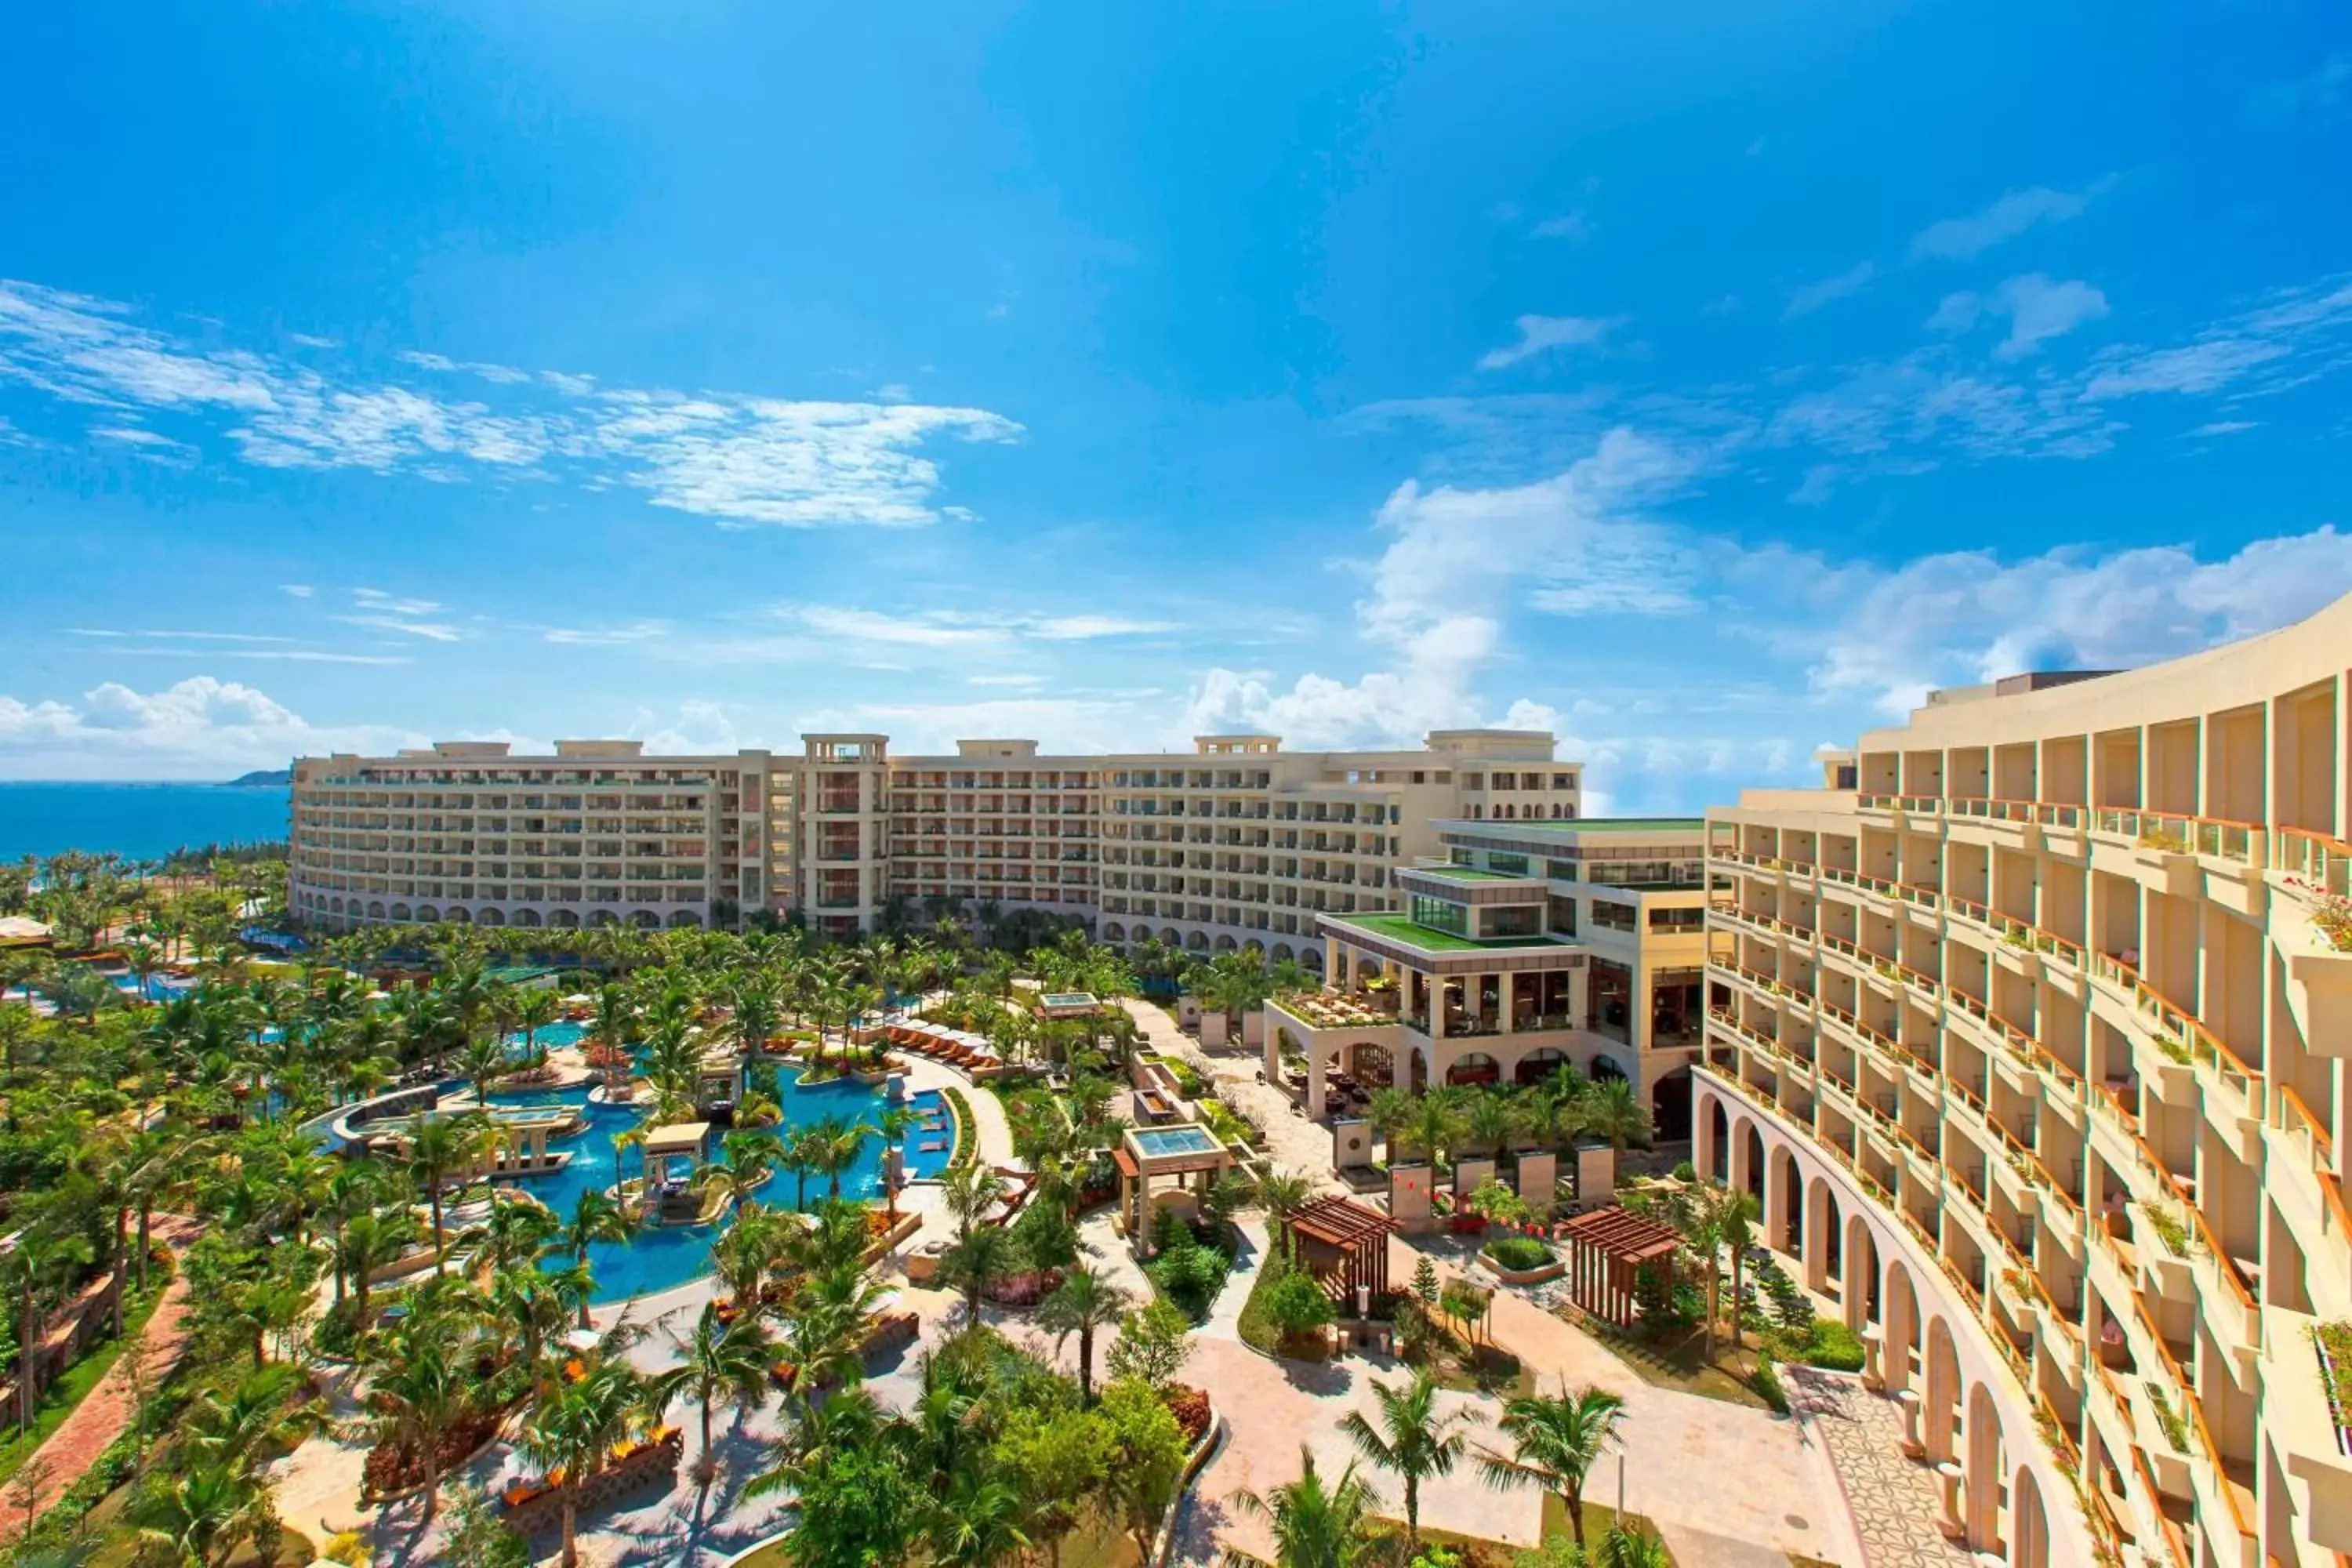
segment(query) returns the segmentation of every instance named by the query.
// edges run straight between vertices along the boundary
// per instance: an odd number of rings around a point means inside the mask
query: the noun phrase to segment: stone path
[[[1825,1440],[1860,1538],[1865,1568],[1969,1568],[1971,1555],[1943,1535],[1937,1522],[1942,1511],[1937,1482],[1929,1468],[1900,1452],[1903,1423],[1894,1401],[1867,1392],[1855,1376],[1808,1368],[1789,1367],[1783,1372],[1792,1404],[1806,1412]]]
[[[131,1422],[137,1405],[130,1365],[125,1357],[121,1357],[26,1462],[23,1471],[41,1477],[31,1511],[44,1511],[81,1478]],[[176,1366],[184,1349],[187,1283],[184,1268],[175,1272],[143,1327],[144,1364],[142,1373],[146,1388],[152,1389]],[[161,1215],[152,1221],[151,1237],[176,1255],[201,1232],[195,1220]]]

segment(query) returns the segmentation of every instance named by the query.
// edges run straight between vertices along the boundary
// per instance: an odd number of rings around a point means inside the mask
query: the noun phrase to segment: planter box
[[[1483,1266],[1503,1283],[1513,1285],[1530,1285],[1559,1278],[1565,1273],[1566,1260],[1558,1258],[1533,1269],[1515,1270],[1505,1268],[1491,1258],[1482,1254],[1480,1259]]]

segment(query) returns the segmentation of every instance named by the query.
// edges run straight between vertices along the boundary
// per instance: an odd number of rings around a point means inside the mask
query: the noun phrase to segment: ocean
[[[157,859],[178,848],[234,842],[282,841],[288,837],[289,790],[283,786],[237,786],[199,784],[0,783],[0,861],[47,856],[71,849],[116,853],[133,859]]]

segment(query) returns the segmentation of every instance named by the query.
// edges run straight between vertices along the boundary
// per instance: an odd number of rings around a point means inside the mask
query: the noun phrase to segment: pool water
[[[1145,1155],[1153,1157],[1213,1152],[1218,1146],[1216,1140],[1203,1129],[1194,1126],[1183,1126],[1172,1128],[1132,1131],[1129,1135]]]
[[[565,1020],[543,1026],[535,1032],[536,1046],[542,1050],[579,1045],[589,1034],[589,1026],[580,1022]],[[510,1055],[520,1060],[530,1047],[530,1040],[524,1031],[518,1030],[507,1036]]]
[[[567,1219],[581,1191],[612,1187],[624,1174],[633,1179],[643,1173],[640,1151],[616,1151],[614,1140],[644,1121],[646,1107],[591,1104],[586,1084],[572,1088],[492,1093],[492,1104],[515,1107],[563,1105],[583,1108],[589,1122],[585,1131],[551,1145],[572,1156],[560,1173],[506,1184],[530,1193]],[[648,1226],[629,1242],[592,1244],[589,1255],[596,1302],[605,1302],[670,1289],[709,1271],[711,1244],[729,1221],[723,1217],[716,1226]],[[883,1104],[883,1089],[841,1079],[803,1088],[796,1068],[787,1066],[778,1070],[783,1135],[832,1116],[871,1121]],[[947,1131],[910,1130],[902,1147],[906,1179],[938,1176],[945,1168],[952,1145],[952,1119],[937,1090],[908,1095],[907,1103],[922,1117],[945,1122]],[[868,1139],[841,1184],[845,1197],[878,1198],[882,1191],[880,1140]],[[793,1173],[780,1171],[759,1191],[759,1202],[769,1207],[793,1208],[799,1183]],[[826,1182],[812,1177],[807,1198],[812,1207],[825,1198]]]

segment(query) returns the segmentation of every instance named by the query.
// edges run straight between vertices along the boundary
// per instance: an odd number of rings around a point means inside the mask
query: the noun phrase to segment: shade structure
[[[1636,1316],[1635,1279],[1643,1267],[1671,1263],[1682,1242],[1679,1234],[1664,1223],[1614,1205],[1577,1215],[1562,1227],[1570,1248],[1568,1274],[1571,1296],[1579,1307],[1615,1325],[1630,1325]]]
[[[1376,1297],[1388,1289],[1388,1237],[1400,1227],[1397,1221],[1382,1212],[1342,1197],[1328,1196],[1318,1199],[1291,1215],[1286,1224],[1299,1259],[1339,1300],[1344,1310],[1353,1311],[1360,1289],[1368,1288]]]

